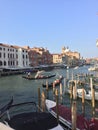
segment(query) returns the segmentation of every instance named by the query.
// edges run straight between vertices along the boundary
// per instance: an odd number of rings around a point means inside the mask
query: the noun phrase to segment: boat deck
[[[69,124],[71,128],[72,120],[71,109],[68,108],[62,105],[59,105],[58,108],[59,112],[59,116],[60,116],[64,119],[65,119],[67,123],[68,121],[68,126]],[[89,121],[82,116],[84,115],[77,115],[76,127],[81,130],[85,130],[84,129],[88,130],[89,128]],[[54,107],[50,109],[52,109],[52,110],[56,112],[56,107]]]

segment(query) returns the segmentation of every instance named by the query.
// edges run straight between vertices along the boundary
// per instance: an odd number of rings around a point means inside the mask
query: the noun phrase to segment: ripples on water
[[[38,89],[40,86],[41,93],[43,90],[42,85],[43,81],[45,84],[46,80],[27,80],[23,78],[22,79],[22,75],[12,75],[10,76],[0,77],[0,108],[10,100],[13,95],[14,99],[14,103],[18,103],[28,101],[34,101],[38,102]],[[69,68],[69,78],[72,78],[72,72],[75,76],[75,74],[80,73],[88,73],[88,67],[84,66],[86,67],[80,67],[76,70],[71,68],[70,70]],[[58,74],[56,75],[60,74],[64,76],[66,79],[68,73],[66,69],[55,69],[50,72],[54,73]],[[67,95],[63,95],[63,99],[62,102],[63,104],[68,106],[69,108],[70,106],[70,102],[69,95],[65,94]],[[91,116],[91,108],[89,104],[91,104],[90,100],[87,104],[86,102],[86,106],[85,108],[87,112],[86,111],[86,116]],[[81,112],[81,99],[78,99],[77,102],[77,108],[78,112],[82,113]],[[53,99],[53,93],[51,89],[49,92],[49,98],[52,99]],[[48,79],[48,82],[50,82],[54,80],[56,78],[54,77],[50,79]],[[64,82],[63,85],[64,87]],[[97,107],[97,102],[96,105]],[[34,73],[33,75],[35,75]],[[59,90],[59,87],[58,88]]]

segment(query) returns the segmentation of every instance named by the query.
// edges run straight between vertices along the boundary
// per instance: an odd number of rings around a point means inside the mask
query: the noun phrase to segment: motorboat
[[[98,71],[98,64],[95,65],[88,68],[88,71]]]
[[[92,94],[91,90],[88,90],[84,89],[84,96],[86,100],[92,100]],[[77,97],[82,98],[82,95],[83,89],[77,89]],[[95,92],[95,100],[98,100],[98,92]]]
[[[35,102],[25,102],[17,104],[13,104],[13,100],[12,98],[9,102],[0,109],[0,130],[63,130],[63,128],[60,124],[59,125],[57,121],[50,113],[46,112],[37,111],[37,107]],[[22,109],[22,111],[20,114],[20,112],[16,114],[12,114],[11,112],[11,109],[15,109],[17,106],[19,110],[20,105],[21,106],[27,105],[28,107],[30,104],[34,107],[35,111],[31,112],[32,111],[25,112],[27,111],[23,111],[24,109],[23,110],[24,106]],[[7,113],[7,118],[6,116]],[[10,112],[11,114],[9,114]]]

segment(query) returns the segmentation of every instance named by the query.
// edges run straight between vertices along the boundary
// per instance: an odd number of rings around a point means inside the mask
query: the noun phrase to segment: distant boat
[[[34,77],[29,73],[28,75],[24,75],[21,77],[29,80],[31,80],[42,79],[46,79],[54,77],[56,74],[47,74],[49,75],[43,74],[46,72],[42,70],[43,71],[38,71]]]
[[[51,78],[55,76],[55,74],[51,74],[53,75],[46,75],[48,76],[44,75],[41,75],[35,78],[36,77],[29,76],[31,77],[25,76],[23,76],[21,77],[29,80],[33,80],[46,79]]]
[[[63,77],[64,76],[60,76],[60,78],[58,78],[51,83],[48,83],[48,87],[51,88],[53,87],[53,84],[56,86],[60,85],[61,81],[62,83]],[[42,84],[42,85],[45,89],[47,86],[46,84]]]
[[[95,65],[88,68],[88,71],[98,71],[98,64]]]
[[[75,68],[74,66],[74,69],[78,69],[79,67],[80,66],[76,66]]]

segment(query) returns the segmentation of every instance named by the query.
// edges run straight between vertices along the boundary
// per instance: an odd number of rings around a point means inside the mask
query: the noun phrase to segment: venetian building
[[[76,52],[77,51],[74,52],[70,51],[68,47],[67,48],[63,47],[62,50],[62,54],[65,55],[75,57],[76,59],[80,59],[80,53]]]
[[[5,68],[13,68],[24,67],[28,67],[29,65],[29,61],[28,52],[26,48],[21,47],[13,45],[11,45],[0,43],[0,67]]]
[[[62,53],[63,57],[67,57],[65,58],[65,62],[68,66],[69,65],[73,66],[78,64],[80,59],[80,53],[76,52],[72,52],[71,49],[70,51],[68,47],[62,47]]]
[[[62,55],[57,53],[53,54],[52,53],[53,59],[53,63],[62,63]]]
[[[43,48],[43,47],[38,48],[40,47],[35,47],[30,49],[29,48],[28,54],[29,52],[30,64],[32,66],[42,65],[46,65],[49,64],[47,65],[52,64],[52,56],[48,50]]]

